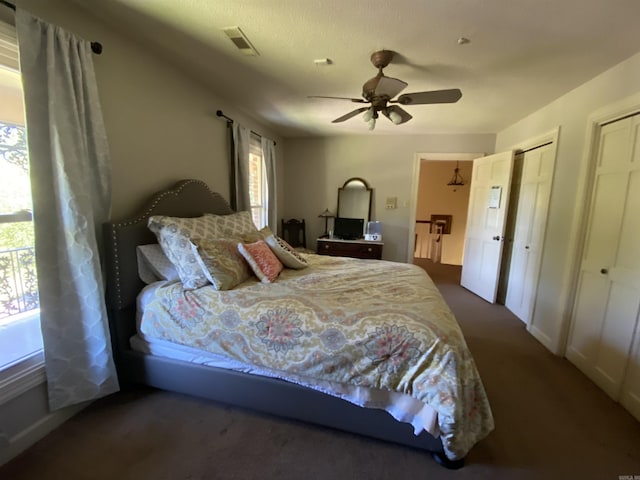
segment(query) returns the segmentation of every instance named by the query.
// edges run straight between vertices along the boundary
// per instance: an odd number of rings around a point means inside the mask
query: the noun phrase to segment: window
[[[266,177],[266,170],[263,157],[261,142],[260,138],[252,133],[250,142],[249,173],[250,207],[253,220],[257,228],[260,229],[267,225],[268,221],[268,189]]]
[[[33,224],[31,210],[31,195],[21,79],[17,67],[17,45],[15,41],[15,31],[0,23],[0,373],[0,380],[7,375],[12,376],[21,365],[33,365],[34,360],[40,361],[42,354],[42,339],[40,330],[38,288],[35,261]]]

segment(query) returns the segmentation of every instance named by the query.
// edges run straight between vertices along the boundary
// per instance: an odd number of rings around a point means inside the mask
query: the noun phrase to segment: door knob
[[[497,235],[493,237],[493,240],[500,241],[500,237],[501,236]]]
[[[528,250],[530,248],[529,245],[526,245],[525,248],[526,249]]]
[[[600,271],[601,274],[606,274],[608,273],[608,269],[606,268],[602,268]]]

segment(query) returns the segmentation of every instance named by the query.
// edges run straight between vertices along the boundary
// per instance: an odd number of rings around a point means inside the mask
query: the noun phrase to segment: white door
[[[505,228],[514,155],[513,150],[474,160],[465,238],[464,255],[461,277],[461,285],[491,303],[495,302],[498,284]]]
[[[579,275],[567,356],[570,360],[614,399],[620,399],[622,384],[627,370],[636,372],[635,393],[639,393],[637,365],[629,365],[629,361],[638,361],[638,353],[634,358],[631,351],[634,335],[638,336],[637,328],[640,300],[640,207],[640,114],[603,126],[601,130],[589,216],[584,249]]]
[[[549,203],[555,158],[555,148],[552,143],[530,150],[522,154],[522,172],[520,180],[519,195],[512,247],[505,305],[510,310],[524,322],[528,324],[532,314],[533,302],[535,298]]]
[[[636,326],[635,344],[632,350],[632,354],[629,360],[626,374],[622,389],[622,395],[620,400],[621,404],[640,421],[640,332]]]

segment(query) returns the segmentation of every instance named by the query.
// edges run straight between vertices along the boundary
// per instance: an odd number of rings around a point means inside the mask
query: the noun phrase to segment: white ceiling
[[[101,18],[162,53],[179,68],[210,87],[236,109],[251,114],[285,137],[319,135],[364,134],[495,133],[639,51],[640,0],[121,0],[75,0]],[[362,105],[346,101],[306,98],[310,95],[360,97],[362,84],[377,73],[368,57],[379,48],[396,52],[395,58],[385,70],[385,75],[405,80],[409,85],[402,93],[460,87],[464,97],[456,104],[406,106],[413,119],[404,125],[394,125],[382,116],[371,133],[360,115],[337,125],[330,121]],[[222,27],[239,26],[261,55],[253,57],[242,55],[222,31]],[[316,66],[314,59],[330,58],[332,66]],[[472,42],[459,46],[458,38],[466,37]]]

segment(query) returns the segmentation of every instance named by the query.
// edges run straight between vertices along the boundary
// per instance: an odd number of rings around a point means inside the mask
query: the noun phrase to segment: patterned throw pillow
[[[302,269],[308,267],[308,262],[292,247],[284,240],[274,235],[270,235],[264,240],[278,258],[286,267],[294,269]]]
[[[208,281],[218,290],[229,290],[241,283],[247,280],[251,277],[251,271],[248,264],[237,249],[238,239],[230,239],[206,239],[192,242],[191,247],[194,255],[198,260],[198,262]]]
[[[250,212],[246,211],[242,211],[233,214],[225,215],[205,214],[204,216],[216,223],[216,232],[218,238],[237,237],[252,233],[259,232],[253,222]]]
[[[249,264],[256,275],[263,283],[273,283],[283,269],[283,265],[269,247],[263,240],[258,240],[257,242],[248,244],[238,243],[237,246],[238,250]]]
[[[194,289],[207,285],[208,281],[191,247],[191,241],[216,236],[216,221],[206,216],[191,218],[183,218],[163,216],[150,216],[148,223],[149,229],[156,234],[158,242],[169,259],[175,266],[185,289]]]
[[[207,238],[233,238],[237,241],[238,236],[252,233],[257,231],[249,212],[244,211],[226,215],[220,215],[206,214],[201,217],[185,218],[162,216],[153,216],[149,218],[148,228],[156,234],[158,242],[169,259],[175,266],[185,289],[194,289],[205,285],[209,282],[191,245],[191,241],[200,241]]]

